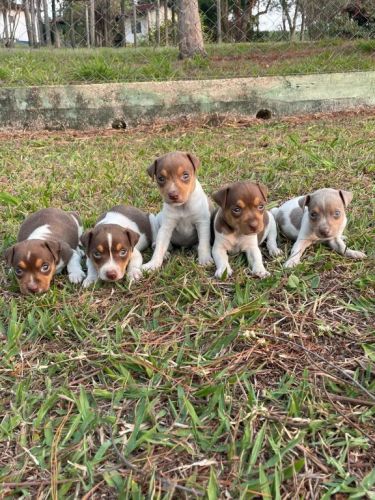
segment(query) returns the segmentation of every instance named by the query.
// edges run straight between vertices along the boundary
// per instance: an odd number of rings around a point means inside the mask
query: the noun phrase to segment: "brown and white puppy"
[[[157,158],[147,170],[148,174],[156,181],[164,201],[162,211],[155,216],[159,228],[157,234],[154,252],[151,260],[143,266],[143,270],[152,270],[160,268],[170,243],[185,247],[190,247],[198,243],[198,260],[201,265],[206,265],[212,262],[210,242],[210,207],[208,199],[195,175],[200,163],[194,154],[176,151]]]
[[[83,283],[83,287],[88,287],[99,278],[104,281],[109,281],[113,282],[122,279],[126,271],[130,280],[139,280],[142,275],[142,251],[152,244],[155,238],[157,230],[154,215],[149,215],[134,207],[120,205],[112,208],[107,212],[100,216],[94,228],[85,232],[81,238],[87,257],[87,264],[88,274]]]
[[[245,251],[253,275],[263,278],[269,275],[264,267],[259,245],[265,241],[271,257],[279,255],[283,252],[277,247],[277,228],[274,218],[271,213],[265,210],[267,188],[261,184],[250,182],[236,182],[221,189],[213,194],[213,198],[220,207],[215,217],[214,224],[215,239],[212,253],[217,268],[215,276],[220,278],[226,270],[228,277],[232,274],[227,255]]]
[[[18,236],[18,243],[8,249],[5,254],[8,264],[13,267],[22,293],[41,293],[48,290],[53,276],[67,266],[70,283],[80,283],[85,275],[80,265],[81,256],[79,248],[79,239],[82,233],[81,221],[76,213],[68,212],[55,208],[45,208],[27,217],[20,228]]]
[[[292,248],[291,255],[284,265],[288,268],[294,267],[299,263],[304,251],[311,245],[319,241],[327,243],[329,247],[345,257],[356,259],[362,259],[366,257],[364,253],[347,248],[342,237],[347,221],[345,210],[353,198],[352,192],[328,188],[324,188],[307,195],[291,199],[278,208],[272,209],[275,219],[284,235],[295,242]]]

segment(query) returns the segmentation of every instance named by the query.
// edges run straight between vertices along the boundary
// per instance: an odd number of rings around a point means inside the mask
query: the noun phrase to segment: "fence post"
[[[90,35],[89,16],[89,9],[88,4],[89,3],[85,2],[85,26],[86,38],[86,42],[87,48],[90,48]]]
[[[91,47],[95,47],[96,43],[95,42],[95,0],[89,0],[90,2],[90,39]]]
[[[217,14],[217,43],[221,44],[222,42],[222,26],[221,21],[222,17],[221,8],[221,0],[216,0]]]
[[[133,0],[133,26],[134,44],[134,48],[138,47],[137,46],[137,19],[136,4],[136,0]]]
[[[121,0],[121,18],[122,38],[122,46],[125,47],[127,42],[126,39],[126,11],[125,0]]]
[[[175,1],[177,0],[172,0],[172,41],[173,45],[176,45],[177,41],[176,19],[176,10]]]

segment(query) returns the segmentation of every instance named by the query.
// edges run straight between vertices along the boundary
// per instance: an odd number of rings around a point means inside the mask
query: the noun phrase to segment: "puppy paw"
[[[214,261],[211,255],[212,254],[202,254],[204,255],[199,255],[198,260],[199,264],[203,266],[207,266],[213,263]]]
[[[263,279],[270,276],[271,275],[268,271],[264,269],[259,269],[261,270],[252,270],[252,275],[261,279]]]
[[[78,284],[82,282],[82,281],[85,277],[85,275],[84,271],[80,269],[73,272],[70,272],[68,276],[70,282],[74,284]]]
[[[347,258],[356,259],[364,259],[367,257],[365,253],[362,252],[349,249],[347,251],[346,249],[345,255]]]
[[[269,253],[271,257],[277,257],[283,254],[283,252],[280,248],[276,247],[269,249]]]
[[[215,273],[215,277],[221,280],[225,272],[226,272],[227,277],[230,277],[233,273],[233,271],[231,267],[229,266],[225,267],[222,267],[217,269]]]
[[[94,284],[96,281],[97,280],[87,277],[82,283],[82,287],[85,288],[87,288]]]
[[[142,277],[142,271],[140,268],[136,268],[129,271],[128,272],[128,277],[130,281],[139,281]]]
[[[142,271],[154,271],[160,268],[162,264],[163,263],[156,262],[151,260],[147,263],[142,265]]]
[[[286,268],[292,268],[296,267],[299,263],[300,262],[299,259],[290,258],[285,262],[283,267]]]

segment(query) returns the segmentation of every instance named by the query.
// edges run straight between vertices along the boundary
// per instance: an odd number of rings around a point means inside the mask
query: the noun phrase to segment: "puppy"
[[[154,215],[149,215],[134,207],[120,205],[112,208],[99,218],[94,228],[85,232],[81,238],[86,253],[88,274],[83,283],[83,287],[88,287],[99,278],[104,281],[117,281],[123,278],[126,271],[130,280],[139,280],[142,275],[142,257],[141,252],[149,246],[155,240],[157,229]]]
[[[196,177],[196,172],[200,162],[192,153],[178,152],[169,153],[156,159],[147,171],[151,178],[155,179],[164,201],[162,210],[156,217],[159,229],[157,234],[154,252],[151,260],[143,266],[143,270],[154,270],[160,268],[170,243],[185,247],[190,247],[198,243],[198,256],[199,264],[206,265],[212,262],[210,242],[210,208],[208,199]]]
[[[287,238],[295,241],[289,258],[283,266],[291,268],[299,263],[304,251],[311,245],[319,241],[327,243],[329,247],[345,257],[356,259],[362,259],[367,256],[359,251],[348,249],[342,237],[347,221],[345,210],[353,198],[352,193],[347,191],[324,188],[307,195],[295,198],[286,202],[278,208],[271,209],[281,230]]]
[[[21,292],[25,294],[46,292],[49,288],[53,276],[67,266],[70,283],[80,283],[85,276],[80,264],[81,256],[79,248],[79,239],[82,233],[82,226],[77,213],[68,212],[55,208],[45,208],[31,215],[21,225],[18,236],[18,243],[8,249],[5,254],[7,263],[14,268]]]
[[[232,254],[245,251],[249,264],[252,269],[252,274],[261,278],[270,276],[264,267],[259,245],[265,241],[271,257],[279,255],[283,252],[277,247],[277,228],[274,218],[271,213],[265,210],[267,190],[265,186],[251,182],[237,182],[219,190],[213,194],[213,198],[220,207],[216,214],[214,221],[214,229],[215,237],[212,254],[217,268],[215,276],[220,278],[226,270],[229,277],[233,273],[228,261],[228,253]]]

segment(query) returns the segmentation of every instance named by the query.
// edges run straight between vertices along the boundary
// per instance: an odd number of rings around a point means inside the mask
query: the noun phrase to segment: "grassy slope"
[[[374,394],[373,370],[374,269],[371,261],[351,262],[319,246],[292,274],[284,272],[279,261],[265,261],[273,276],[261,282],[248,276],[242,257],[232,258],[236,275],[225,283],[212,279],[213,271],[197,267],[193,252],[175,252],[160,272],[131,287],[124,281],[116,286],[100,285],[94,290],[82,291],[68,283],[65,275],[58,277],[49,293],[39,297],[19,297],[14,279],[2,267],[0,277],[0,388],[0,481],[4,492],[43,493],[58,492],[61,497],[81,497],[92,488],[112,499],[118,490],[133,498],[159,490],[160,475],[177,481],[180,485],[223,497],[227,490],[234,498],[255,492],[276,498],[295,492],[303,499],[315,491],[315,498],[331,498],[334,491],[364,491],[374,486],[374,476],[363,479],[374,467],[374,408],[365,392],[347,382],[341,369]],[[0,152],[1,189],[20,199],[19,206],[0,207],[3,248],[14,241],[18,227],[26,213],[49,204],[79,211],[87,225],[114,203],[126,202],[153,211],[160,207],[159,195],[144,171],[154,156],[177,148],[192,150],[203,160],[199,176],[208,194],[229,180],[258,179],[269,185],[272,204],[325,185],[354,190],[354,199],[349,211],[348,244],[373,255],[375,119],[362,116],[315,122],[257,124],[245,129],[229,125],[218,128],[176,128],[98,135],[60,134],[2,140]],[[124,456],[144,472],[131,474],[116,452],[109,431]],[[322,363],[313,353],[319,354],[334,364]],[[286,253],[290,248],[289,242],[281,241]]]
[[[0,49],[0,81],[2,85],[13,86],[57,84],[91,82],[153,80],[194,78],[213,78],[297,74],[320,72],[367,70],[375,70],[375,41],[332,41],[308,42],[291,44],[286,42],[270,43],[207,45],[208,58],[199,58],[182,62],[177,59],[177,48],[154,48],[100,49],[56,50]]]

